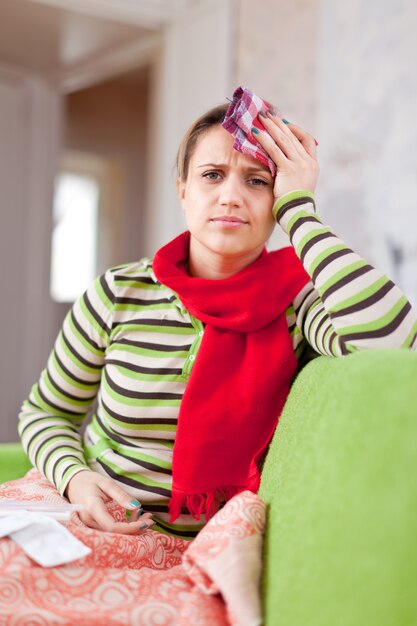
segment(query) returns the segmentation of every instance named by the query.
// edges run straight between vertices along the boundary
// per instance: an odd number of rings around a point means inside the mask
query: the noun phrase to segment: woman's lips
[[[212,222],[226,228],[239,228],[245,226],[247,222],[240,218],[232,216],[220,216],[211,219],[211,223]]]

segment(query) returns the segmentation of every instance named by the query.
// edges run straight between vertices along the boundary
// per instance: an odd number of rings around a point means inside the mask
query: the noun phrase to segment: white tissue
[[[10,536],[31,558],[43,567],[52,567],[79,559],[89,554],[91,550],[75,537],[63,526],[56,520],[41,513],[21,512],[0,518],[0,537]]]
[[[13,515],[17,512],[28,511],[40,513],[59,520],[66,521],[70,519],[72,513],[82,510],[82,506],[64,502],[35,501],[31,500],[0,499],[0,517],[5,516]]]

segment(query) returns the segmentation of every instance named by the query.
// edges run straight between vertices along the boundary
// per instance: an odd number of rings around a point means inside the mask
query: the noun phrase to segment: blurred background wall
[[[15,441],[18,409],[44,365],[63,318],[81,284],[108,267],[150,254],[185,227],[176,198],[174,164],[177,147],[186,128],[200,113],[231,96],[235,87],[242,83],[278,105],[287,118],[307,128],[318,139],[321,174],[317,195],[319,213],[348,244],[396,280],[417,307],[417,60],[417,5],[411,0],[352,0],[348,3],[338,0],[179,0],[0,0],[0,251],[1,283],[0,334],[0,441]],[[51,274],[63,270],[60,287],[68,287],[81,267],[80,283],[58,295],[51,286]],[[277,232],[272,245],[283,245],[286,239]],[[90,205],[76,189],[90,193]]]

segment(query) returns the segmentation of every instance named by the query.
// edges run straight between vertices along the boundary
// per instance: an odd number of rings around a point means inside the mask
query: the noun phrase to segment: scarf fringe
[[[173,490],[169,506],[169,511],[171,515],[170,522],[172,523],[184,512],[188,512],[197,522],[204,513],[207,521],[216,514],[223,504],[229,500],[235,495],[245,489],[245,487],[223,487],[221,488],[216,488],[196,494],[187,494]]]

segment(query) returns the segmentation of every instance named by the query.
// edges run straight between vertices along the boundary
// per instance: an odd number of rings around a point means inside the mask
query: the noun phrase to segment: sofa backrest
[[[377,350],[336,358],[319,357],[305,367],[296,379],[281,418],[264,466],[260,494],[268,506],[268,520],[264,550],[263,594],[266,626],[403,626],[417,623],[417,353],[406,350]]]

